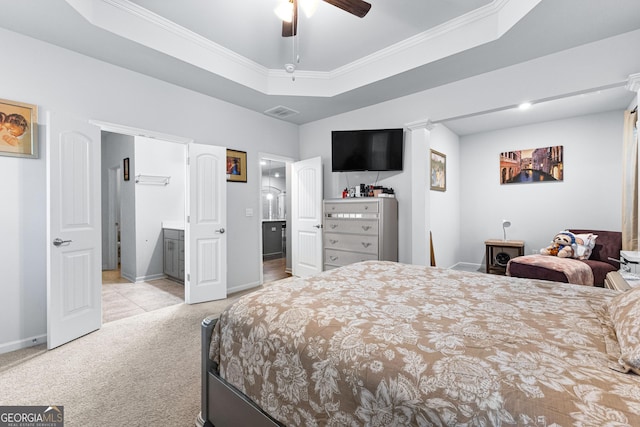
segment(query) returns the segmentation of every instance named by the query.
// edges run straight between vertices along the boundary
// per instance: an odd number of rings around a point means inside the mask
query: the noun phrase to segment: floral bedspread
[[[607,303],[617,292],[605,289],[377,261],[368,261],[285,283],[269,286],[242,297],[222,314],[214,329],[210,357],[220,364],[220,375],[286,426],[501,426],[640,426],[640,376],[620,373],[608,367],[618,359],[619,351],[607,312]]]

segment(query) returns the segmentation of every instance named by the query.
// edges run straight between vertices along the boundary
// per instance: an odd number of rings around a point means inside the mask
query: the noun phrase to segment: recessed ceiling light
[[[528,109],[533,105],[529,102],[526,102],[522,103],[517,107],[521,110],[526,110]]]

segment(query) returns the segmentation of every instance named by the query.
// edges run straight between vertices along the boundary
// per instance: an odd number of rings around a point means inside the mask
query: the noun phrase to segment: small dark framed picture
[[[124,158],[123,163],[123,177],[124,181],[129,181],[130,179],[130,173],[129,162],[130,164],[129,158]]]
[[[430,189],[436,191],[446,191],[446,155],[431,149],[430,154]]]
[[[227,149],[227,160],[226,165],[227,181],[236,182],[247,182],[247,152],[242,151]]]

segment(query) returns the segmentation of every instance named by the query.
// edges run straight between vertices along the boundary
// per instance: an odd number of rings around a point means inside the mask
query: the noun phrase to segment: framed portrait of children
[[[227,158],[226,165],[227,181],[236,182],[247,182],[247,156],[246,152],[237,150],[227,149]]]
[[[37,122],[37,106],[19,102],[0,99],[0,155],[7,156],[30,158],[38,158]]]

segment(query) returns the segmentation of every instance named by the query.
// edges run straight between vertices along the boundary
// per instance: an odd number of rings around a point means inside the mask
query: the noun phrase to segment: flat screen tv
[[[403,128],[398,129],[359,130],[339,131],[332,131],[332,172],[360,171],[400,171],[403,167]]]

